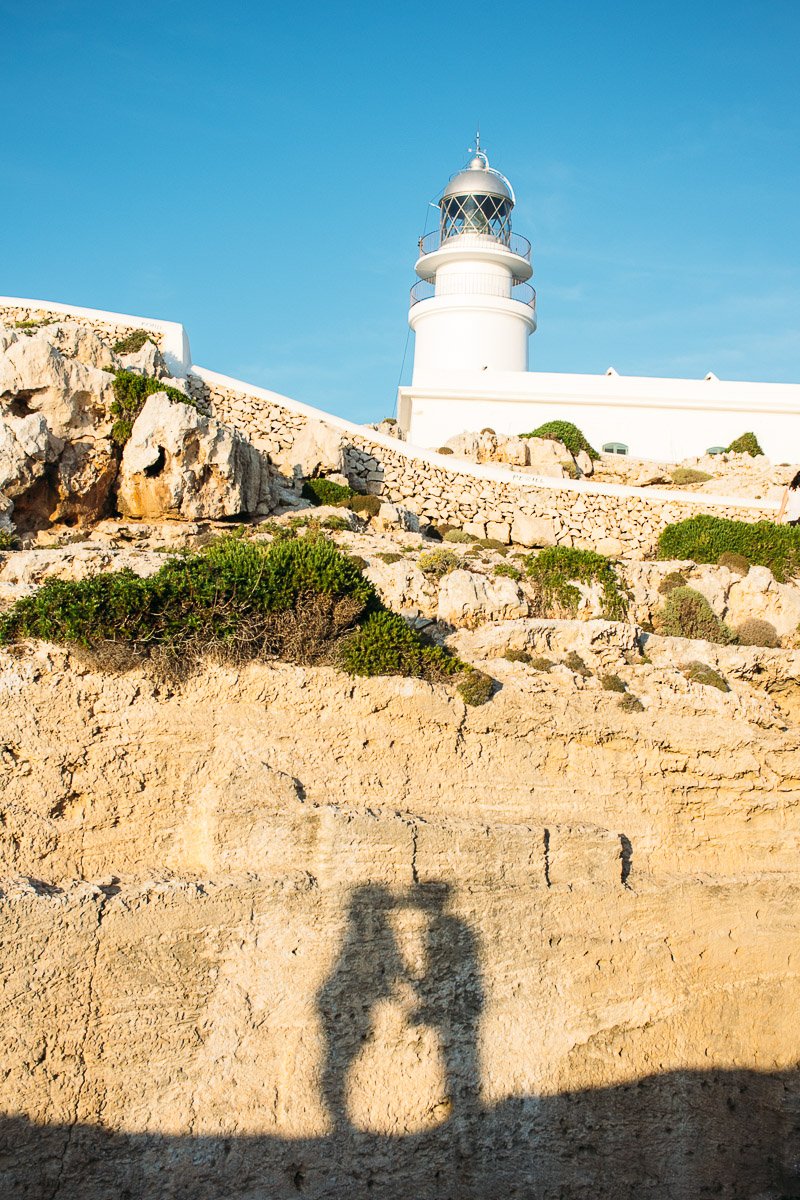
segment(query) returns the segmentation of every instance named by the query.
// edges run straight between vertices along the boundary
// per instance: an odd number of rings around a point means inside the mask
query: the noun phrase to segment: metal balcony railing
[[[536,294],[534,288],[526,282],[512,284],[509,292],[508,281],[496,276],[478,275],[450,276],[446,282],[442,281],[438,288],[433,280],[420,280],[410,290],[410,306],[436,296],[443,298],[456,295],[463,296],[494,296],[521,302],[536,311]]]
[[[437,251],[447,244],[455,244],[462,241],[465,246],[500,246],[530,263],[531,257],[531,243],[524,237],[516,233],[498,233],[454,232],[443,238],[440,230],[435,230],[419,239],[419,255],[423,256]]]

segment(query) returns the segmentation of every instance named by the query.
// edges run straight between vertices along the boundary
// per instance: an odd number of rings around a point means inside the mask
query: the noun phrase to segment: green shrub
[[[527,556],[526,562],[528,574],[537,595],[536,605],[541,615],[549,615],[554,608],[560,614],[576,616],[581,595],[576,583],[600,583],[603,599],[603,616],[611,620],[621,619],[626,615],[630,594],[617,578],[612,560],[596,552],[561,546],[555,546]]]
[[[696,661],[685,666],[683,673],[688,680],[707,686],[712,686],[724,692],[730,691],[728,684],[718,672],[706,664]]]
[[[732,442],[727,449],[727,453],[746,453],[753,457],[763,455],[763,451],[759,444],[755,434],[749,430],[743,434]]]
[[[513,662],[522,662],[527,664],[531,664],[531,656],[528,651],[506,648],[503,655],[504,659]]]
[[[459,567],[460,563],[454,552],[448,549],[442,548],[422,553],[418,561],[418,565],[422,573],[440,577]]]
[[[394,552],[377,553],[376,557],[388,565],[390,565],[398,561],[402,560],[403,556],[402,554]]]
[[[656,613],[654,619],[657,631],[660,635],[710,641],[719,644],[728,644],[735,641],[735,635],[714,613],[707,599],[699,592],[689,587],[678,587],[668,593],[664,607]]]
[[[21,544],[20,540],[13,531],[6,529],[0,529],[0,552],[12,551],[20,549]]]
[[[514,580],[519,580],[521,577],[521,572],[515,567],[509,563],[501,563],[494,566],[493,574],[496,576],[508,577]]]
[[[668,573],[659,585],[658,590],[659,594],[663,595],[667,595],[677,587],[687,587],[687,581],[681,573],[672,571]]]
[[[738,626],[735,631],[739,644],[759,647],[772,648],[780,648],[780,642],[775,625],[765,620],[751,617],[747,619]]]
[[[619,700],[618,705],[623,711],[631,713],[644,711],[644,707],[640,700],[634,695],[630,693],[625,693]]]
[[[385,417],[381,420],[380,424],[385,424],[396,425],[397,423],[396,418],[389,416],[391,417]]]
[[[116,418],[111,431],[112,441],[123,446],[130,436],[133,424],[144,406],[148,397],[156,393],[165,392],[170,400],[197,409],[197,403],[193,398],[174,388],[167,386],[160,380],[128,371],[121,370],[114,373],[113,389],[115,397],[110,406],[110,415]]]
[[[322,523],[322,527],[333,531],[344,531],[350,529],[350,525],[346,518],[335,514],[331,514],[323,519]]]
[[[377,517],[382,503],[380,497],[373,495],[365,495],[353,493],[347,505],[351,510],[364,518]]]
[[[366,569],[369,565],[368,560],[359,555],[347,554],[347,559],[360,570]]]
[[[476,544],[482,548],[504,554],[508,554],[508,547],[497,539],[487,538],[478,539]]]
[[[681,486],[706,482],[714,478],[713,476],[705,472],[690,468],[682,467],[678,467],[671,472],[671,478],[674,483]]]
[[[698,563],[718,563],[722,554],[727,551],[741,555],[751,564],[769,567],[777,579],[782,582],[788,577],[800,573],[800,527],[777,525],[768,521],[751,522],[738,521],[702,514],[666,527],[659,536],[658,549],[659,557],[669,559],[690,559]]]
[[[582,658],[574,651],[570,651],[564,660],[564,664],[573,672],[585,678],[591,677],[592,673]]]
[[[35,332],[39,328],[44,327],[56,322],[56,318],[41,318],[37,320],[32,319],[19,321],[14,321],[14,327],[25,331],[31,333]]]
[[[342,643],[338,657],[338,664],[351,675],[367,676],[382,675],[398,675],[420,677],[431,679],[442,678],[463,669],[463,664],[440,648],[429,644],[396,613],[384,610],[370,615],[359,630]]]
[[[479,706],[489,701],[494,693],[494,680],[486,674],[476,669],[470,669],[464,680],[457,685],[457,690],[466,704],[472,706]]]
[[[546,438],[562,442],[573,456],[577,457],[583,449],[592,460],[598,460],[601,456],[588,442],[581,431],[571,422],[559,420],[553,420],[545,423],[532,432],[518,435],[524,438]]]
[[[442,455],[452,455],[454,452],[450,447],[444,446],[438,448],[438,453]]]
[[[546,673],[550,671],[554,665],[553,661],[545,657],[538,657],[532,660],[531,665],[535,670]]]
[[[139,351],[148,340],[152,340],[149,333],[143,329],[138,329],[132,331],[114,344],[112,348],[113,352],[122,355],[132,354]]]
[[[445,542],[464,544],[471,544],[476,542],[477,538],[473,535],[468,533],[463,530],[455,528],[447,531],[443,538]]]
[[[489,427],[485,427],[480,431],[482,435],[487,435],[485,434],[496,436],[496,432],[493,428]]]
[[[624,693],[626,690],[626,685],[618,675],[614,674],[601,675],[601,686],[603,690],[618,693]]]
[[[198,552],[183,552],[169,558],[155,575],[143,580],[129,570],[95,575],[80,581],[49,580],[33,595],[18,601],[0,617],[0,645],[33,638],[87,647],[102,656],[102,663],[129,666],[158,651],[157,661],[169,661],[185,670],[207,653],[238,662],[270,655],[297,662],[336,662],[351,674],[400,674],[439,678],[461,671],[465,665],[442,649],[431,645],[399,616],[384,609],[373,586],[362,573],[362,559],[345,555],[327,538],[314,536],[265,543],[223,536]]]
[[[355,494],[352,489],[325,478],[309,478],[304,481],[301,492],[302,497],[308,500],[315,505],[352,507],[351,502]]]
[[[743,555],[732,552],[725,552],[718,558],[718,565],[726,567],[730,570],[742,576],[746,576],[749,572],[750,564]]]

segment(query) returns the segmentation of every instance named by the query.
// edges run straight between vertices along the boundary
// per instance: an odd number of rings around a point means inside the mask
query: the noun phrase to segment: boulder
[[[364,574],[374,585],[384,603],[394,611],[419,612],[432,617],[435,612],[436,602],[426,577],[413,561],[402,559],[395,563],[371,562]]]
[[[512,543],[527,547],[542,547],[554,545],[556,541],[554,525],[551,519],[547,518],[529,516],[517,510],[513,516],[510,534]]]
[[[149,397],[136,421],[124,451],[119,475],[118,508],[124,516],[141,518],[178,517],[185,519],[220,518],[239,515],[267,513],[274,504],[270,468],[265,458],[236,430],[200,413],[186,404],[171,402],[166,393],[157,393]]]
[[[579,469],[584,476],[590,476],[593,474],[594,466],[593,462],[589,455],[585,450],[581,450],[578,454],[575,460]]]
[[[9,498],[21,496],[29,489],[32,483],[43,475],[48,464],[54,462],[63,448],[64,443],[52,436],[45,420],[40,414],[30,414],[25,417],[8,417],[0,420],[0,490]]]
[[[32,336],[14,336],[6,330],[3,340],[5,348],[0,357],[0,408],[2,415],[23,416],[33,413],[42,413],[53,436],[66,440],[83,437],[97,439],[109,436],[111,425],[109,407],[113,397],[113,376],[97,367],[66,356],[58,347],[58,335],[46,327]]]
[[[439,593],[437,618],[456,628],[474,628],[488,621],[507,620],[527,616],[529,609],[528,602],[516,582],[506,577],[489,578],[464,570],[456,570],[443,577]]]
[[[151,377],[162,379],[169,377],[170,373],[157,345],[148,339],[138,351],[120,356],[120,364],[125,370]]]
[[[528,440],[518,437],[501,435],[497,439],[495,461],[509,464],[516,467],[527,466],[529,462],[529,453]]]
[[[725,617],[726,623],[735,628],[748,618],[756,618],[766,620],[774,626],[778,635],[782,637],[796,632],[800,623],[800,588],[777,582],[769,569],[761,566],[752,566],[747,576],[743,577],[732,576],[732,582],[727,593],[727,610]]]
[[[298,433],[291,446],[272,455],[272,460],[289,476],[308,478],[319,474],[344,473],[344,440],[342,431],[321,421],[307,420]]]
[[[396,529],[413,532],[419,532],[420,524],[418,515],[391,503],[385,502],[381,504],[378,515],[369,522],[374,530],[387,532]]]
[[[508,523],[504,521],[488,521],[486,525],[487,538],[499,541],[506,546],[510,540],[510,528]]]

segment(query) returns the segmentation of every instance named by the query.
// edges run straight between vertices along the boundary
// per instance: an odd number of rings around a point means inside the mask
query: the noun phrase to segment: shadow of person
[[[467,1154],[472,1146],[476,1120],[482,1110],[478,1043],[479,1027],[485,1000],[485,993],[480,965],[481,949],[479,940],[467,922],[448,910],[452,897],[450,886],[438,881],[420,883],[409,898],[407,903],[427,914],[423,937],[422,972],[413,982],[420,1003],[410,1016],[413,1023],[431,1028],[438,1034],[444,1065],[445,1093],[451,1112],[451,1126],[462,1154]]]
[[[411,980],[389,920],[389,913],[397,904],[388,889],[375,885],[363,885],[354,889],[349,900],[345,939],[333,969],[317,995],[317,1004],[325,1036],[325,1056],[321,1084],[324,1102],[336,1129],[340,1131],[349,1127],[346,1100],[348,1074],[356,1057],[373,1034],[376,1005],[396,994],[399,985]]]

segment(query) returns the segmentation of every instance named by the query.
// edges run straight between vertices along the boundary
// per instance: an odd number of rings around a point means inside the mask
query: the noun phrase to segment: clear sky
[[[3,98],[0,292],[182,321],[188,329],[195,362],[363,422],[392,413],[407,339],[407,311],[417,238],[437,215],[427,205],[467,158],[477,120],[492,164],[509,176],[518,197],[513,226],[533,242],[539,328],[531,340],[531,369],[702,377],[710,369],[723,378],[800,382],[800,159],[800,3],[796,0],[559,0],[555,3],[263,3],[43,1],[29,5],[0,0]],[[414,339],[409,344],[402,381],[409,381]]]

